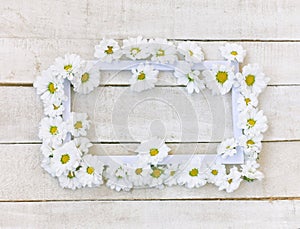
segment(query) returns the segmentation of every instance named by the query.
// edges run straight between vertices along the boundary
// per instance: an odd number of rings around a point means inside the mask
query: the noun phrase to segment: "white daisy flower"
[[[223,95],[229,92],[234,84],[234,81],[235,77],[231,66],[222,65],[218,66],[214,65],[211,70],[206,70],[202,72],[203,76],[205,76],[205,79],[207,87],[211,90],[212,90],[213,95],[217,95],[221,94]]]
[[[219,188],[219,190],[225,190],[229,193],[232,192],[238,188],[242,180],[241,178],[241,174],[238,170],[237,167],[234,167],[230,169],[230,173],[224,176],[222,180],[222,183],[220,183]]]
[[[36,80],[33,85],[37,90],[37,94],[42,96],[41,97],[42,101],[47,104],[51,103],[58,104],[67,99],[65,95],[64,94],[64,90],[63,79],[61,79],[54,75],[50,69],[49,69],[45,71],[42,71],[42,75],[36,79]]]
[[[239,114],[238,127],[242,129],[243,129],[244,134],[254,134],[261,133],[266,131],[268,127],[267,124],[267,119],[264,115],[262,110],[255,109],[253,108],[240,113]]]
[[[141,187],[149,184],[150,175],[152,171],[150,165],[145,165],[137,163],[137,164],[132,165],[128,165],[128,176],[129,180],[133,183],[133,185],[137,187]]]
[[[227,43],[223,46],[219,47],[219,49],[221,53],[222,57],[223,57],[227,60],[232,61],[236,61],[242,63],[244,59],[246,54],[246,50],[244,50],[242,46],[237,44],[231,44]]]
[[[101,40],[100,44],[95,46],[95,51],[94,56],[100,60],[100,61],[105,62],[111,63],[114,60],[119,60],[122,55],[119,44],[115,40],[111,39],[105,39],[105,38]]]
[[[227,159],[225,158],[231,157],[237,153],[236,149],[237,145],[237,143],[234,138],[230,138],[221,142],[218,146],[217,150],[217,154],[221,156],[222,158]]]
[[[256,95],[247,91],[244,91],[244,92],[240,94],[237,101],[238,105],[238,110],[240,111],[244,111],[250,108],[257,107],[258,103],[258,100]]]
[[[172,42],[168,42],[167,39],[156,38],[158,39],[151,39],[149,42],[150,52],[152,55],[151,61],[157,61],[161,63],[174,63],[178,58],[176,54],[176,48]]]
[[[96,187],[102,184],[103,184],[102,174],[104,169],[104,165],[99,159],[92,155],[86,155],[81,159],[83,159],[83,163],[81,163],[81,167],[82,166],[78,172],[76,172],[76,174],[79,180],[83,187],[87,186],[90,187]]]
[[[255,179],[260,180],[262,180],[264,177],[263,173],[257,170],[260,166],[259,165],[255,160],[249,160],[243,165],[241,165],[242,170],[241,175],[242,175],[244,180],[249,181],[254,181]]]
[[[185,59],[185,61],[193,63],[199,63],[203,61],[204,59],[204,55],[201,48],[196,42],[187,41],[185,42],[180,42],[177,49],[179,53],[183,55]]]
[[[42,161],[41,162],[41,167],[53,177],[56,177],[55,171],[53,167],[53,161],[52,157],[43,157]]]
[[[67,131],[65,127],[65,124],[60,116],[55,118],[50,118],[46,117],[42,119],[40,123],[39,134],[39,138],[47,142],[49,141],[51,144],[56,145],[61,145],[63,141],[66,137]]]
[[[187,88],[189,94],[193,93],[194,91],[197,93],[201,92],[199,91],[205,88],[203,81],[203,80],[200,79],[200,72],[197,70],[192,70],[190,64],[183,62],[184,63],[180,63],[176,69],[175,67],[174,75],[177,79],[177,83],[181,85],[185,85]]]
[[[58,177],[59,182],[60,186],[64,188],[68,188],[74,190],[80,188],[82,188],[82,185],[79,179],[77,178],[76,173],[77,172],[73,171],[69,170],[71,171],[66,171],[65,173]]]
[[[151,168],[152,170],[150,174],[149,181],[149,187],[153,188],[157,188],[160,189],[164,188],[164,185],[163,185],[165,178],[166,180],[165,168],[162,166],[154,166]]]
[[[65,173],[69,170],[73,171],[73,170],[77,169],[80,164],[81,158],[80,152],[79,151],[75,145],[73,141],[71,141],[66,143],[61,147],[53,151],[53,168],[56,176],[60,176]]]
[[[137,68],[133,68],[132,71],[133,74],[130,80],[131,88],[132,91],[136,91],[138,92],[150,89],[155,87],[155,83],[157,82],[157,78],[159,71],[154,69],[153,65],[145,64],[142,63],[138,65]]]
[[[71,114],[70,118],[67,123],[68,127],[68,129],[70,132],[74,137],[85,136],[87,135],[87,130],[89,129],[90,125],[90,121],[86,119],[88,118],[88,117],[86,113],[79,113],[71,112]]]
[[[75,77],[72,81],[72,83],[74,87],[74,91],[75,91],[82,94],[87,94],[94,90],[95,88],[99,86],[100,82],[100,72],[98,68],[91,62],[85,62],[80,72],[77,77]]]
[[[171,164],[167,165],[167,166],[165,170],[165,173],[166,179],[164,180],[164,184],[170,187],[171,186],[177,185],[177,178],[178,174],[179,164]]]
[[[51,68],[55,75],[59,76],[60,77],[69,79],[70,81],[73,80],[74,76],[80,72],[81,65],[83,62],[80,57],[79,55],[73,54],[67,54],[63,57],[65,58],[59,57],[55,59],[55,63]]]
[[[106,170],[105,173],[105,177],[108,179],[106,183],[106,186],[114,190],[118,191],[118,192],[122,190],[126,191],[130,191],[130,190],[133,186],[132,182],[129,180],[128,175],[128,169],[126,165],[116,165],[110,164]]]
[[[151,140],[142,142],[136,150],[135,152],[139,153],[138,154],[139,161],[142,163],[146,163],[154,165],[156,165],[160,162],[163,161],[164,158],[168,156],[168,153],[171,149],[164,143],[162,139],[156,138],[152,138]]]
[[[212,165],[210,165],[207,171],[207,175],[206,173],[208,179],[208,183],[211,183],[216,185],[219,186],[222,181],[222,179],[226,174],[226,169],[225,165],[215,163]]]
[[[78,138],[74,138],[74,142],[77,148],[80,150],[81,154],[81,155],[89,153],[88,152],[90,147],[93,145],[88,138],[84,137],[80,137]]]
[[[64,110],[64,105],[63,107],[62,102],[52,103],[51,101],[50,103],[45,101],[44,106],[44,113],[45,115],[50,117],[54,117],[62,115]]]
[[[258,153],[261,151],[262,145],[261,140],[262,142],[263,136],[260,134],[251,134],[247,135],[242,135],[239,139],[239,145],[243,147],[244,152],[248,157],[257,159],[256,158],[258,157]]]
[[[266,87],[268,82],[269,82],[269,78],[264,76],[266,75],[262,72],[260,67],[256,64],[253,65],[249,64],[245,66],[244,66],[242,70],[242,73],[237,73],[236,76],[240,84],[240,88],[242,91],[247,90],[257,95]]]
[[[60,148],[58,146],[54,145],[50,142],[47,142],[43,141],[43,142],[40,149],[41,149],[42,154],[46,157],[53,157],[53,152],[56,148]]]
[[[122,48],[123,52],[126,56],[127,57],[133,60],[140,59],[146,59],[150,54],[148,50],[148,43],[146,39],[142,39],[144,38],[141,36],[136,37],[138,38],[131,38],[123,40],[123,44]]]

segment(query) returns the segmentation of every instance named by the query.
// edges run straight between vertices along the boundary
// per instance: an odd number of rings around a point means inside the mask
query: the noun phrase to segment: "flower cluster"
[[[269,80],[256,64],[244,66],[241,73],[236,73],[232,66],[231,62],[243,62],[246,52],[240,45],[230,44],[220,47],[221,55],[227,60],[229,64],[214,66],[201,72],[194,69],[194,65],[203,61],[204,57],[200,46],[194,42],[181,42],[177,45],[165,39],[146,39],[140,37],[125,39],[121,47],[114,39],[104,39],[95,48],[95,57],[104,62],[118,61],[123,56],[132,60],[147,60],[164,64],[174,64],[174,74],[178,84],[185,85],[189,93],[198,93],[206,87],[215,95],[228,93],[235,86],[239,91],[238,102],[238,126],[243,134],[238,139],[230,138],[223,141],[217,148],[217,156],[225,159],[236,155],[238,146],[242,149],[245,155],[245,163],[240,166],[226,166],[217,161],[205,166],[200,158],[195,155],[193,159],[185,163],[167,163],[168,155],[171,150],[162,139],[153,138],[140,144],[136,150],[137,155],[135,163],[103,163],[99,158],[89,153],[89,149],[92,145],[87,137],[87,132],[91,124],[86,113],[76,113],[64,114],[64,103],[68,100],[64,86],[68,81],[72,84],[75,92],[86,94],[90,92],[99,85],[100,72],[93,62],[84,61],[77,55],[73,54],[67,55],[63,58],[57,58],[53,64],[35,81],[34,85],[43,102],[45,116],[40,123],[39,138],[43,141],[41,151],[43,155],[42,166],[48,173],[57,178],[62,187],[73,189],[85,187],[95,187],[105,183],[110,188],[118,191],[123,190],[128,191],[135,187],[162,188],[166,186],[180,185],[189,188],[196,188],[201,187],[208,183],[216,185],[221,190],[232,192],[238,188],[242,180],[250,181],[263,179],[263,174],[258,170],[259,166],[257,162],[262,146],[263,133],[267,130],[267,120],[262,111],[258,109],[258,96],[267,85]],[[159,72],[150,64],[145,62],[132,69],[131,87],[132,91],[141,91],[153,88],[157,80]]]

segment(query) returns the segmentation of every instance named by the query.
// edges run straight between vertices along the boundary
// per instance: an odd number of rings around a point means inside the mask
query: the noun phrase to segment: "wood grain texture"
[[[219,228],[222,224],[222,228],[252,228],[255,224],[255,228],[274,228],[275,224],[277,228],[298,228],[300,224],[300,201],[272,201],[274,202],[260,201],[198,201],[166,201],[162,202],[158,201],[147,202],[143,201],[110,201],[106,202],[96,201],[91,202],[64,202],[42,203],[0,203],[0,227],[5,227],[13,228],[17,227],[28,228],[100,228],[137,228],[195,228],[199,229],[204,228]]]
[[[0,145],[0,153],[1,157],[0,164],[0,201],[14,200],[113,200],[124,199],[128,200],[145,199],[199,199],[222,198],[253,198],[300,197],[299,175],[300,161],[295,159],[298,157],[299,142],[276,142],[272,143],[264,143],[262,152],[260,158],[261,170],[265,176],[264,180],[251,183],[243,182],[238,190],[232,193],[227,193],[222,191],[218,191],[216,187],[211,185],[207,185],[198,189],[187,189],[181,186],[166,188],[162,190],[154,189],[138,189],[128,192],[120,192],[112,191],[104,186],[97,188],[87,188],[74,191],[62,189],[58,184],[57,180],[53,178],[40,167],[40,162],[41,154],[39,150],[40,145],[20,144]],[[108,144],[102,144],[93,147],[92,152],[98,154],[112,155],[117,154],[122,155],[126,154],[127,145],[123,145],[117,146]],[[206,145],[197,144],[199,145],[185,145],[187,149],[193,149],[197,147],[198,152],[202,152],[206,149]],[[178,145],[174,145],[170,146],[175,150]]]
[[[300,33],[298,15],[299,1],[295,0],[289,1],[272,0],[246,1],[235,0],[230,2],[219,0],[210,1],[182,0],[173,1],[169,0],[164,2],[165,7],[161,7],[161,2],[157,0],[152,1],[124,0],[120,2],[87,0],[79,2],[75,0],[69,1],[41,1],[35,0],[25,4],[20,0],[3,2],[0,13],[1,37],[29,37],[74,38],[81,39],[88,38],[97,39],[105,36],[109,37],[122,38],[143,34],[148,37],[167,37],[175,39],[202,39],[206,40],[243,39],[299,39]],[[47,15],[42,9],[47,9]]]
[[[63,55],[67,53],[76,53],[82,56],[83,59],[93,60],[94,46],[100,41],[83,39],[78,40],[74,39],[41,39],[27,38],[23,39],[17,38],[0,38],[0,84],[7,83],[32,83],[40,73],[54,63],[55,58]],[[300,44],[296,42],[239,42],[248,52],[244,63],[259,63],[262,67],[266,75],[271,78],[270,85],[293,84],[300,84],[300,79],[298,76],[298,69],[297,65],[299,61],[298,55],[300,51]],[[224,42],[199,42],[203,49],[206,60],[218,60],[222,59],[219,53],[218,47],[224,44]],[[129,74],[120,74],[109,83],[120,84],[128,83]],[[109,79],[111,74],[104,72],[100,83],[105,84]],[[166,77],[166,82],[175,84],[173,77]]]
[[[167,140],[175,142],[183,141],[187,142],[198,141],[219,141],[232,135],[232,129],[230,99],[229,95],[223,100],[218,100],[209,93],[205,93],[206,99],[201,94],[189,96],[183,88],[171,87],[160,87],[156,89],[157,99],[147,92],[142,94],[132,93],[125,87],[100,87],[87,96],[79,95],[73,96],[73,110],[77,112],[87,112],[93,123],[88,135],[92,141],[138,141],[148,138],[151,134],[151,125],[158,119],[162,124],[161,130],[165,130]],[[39,122],[43,116],[42,105],[33,88],[29,87],[0,87],[1,100],[0,107],[5,108],[0,110],[0,128],[4,131],[0,131],[0,142],[41,142],[38,138],[38,128]],[[276,87],[268,87],[260,97],[260,108],[264,110],[270,125],[269,129],[265,134],[265,140],[271,141],[280,140],[300,140],[300,122],[299,118],[300,106],[297,96],[300,92],[300,87],[296,86],[290,87],[278,86]],[[114,106],[115,102],[120,105]],[[219,105],[224,107],[215,107]],[[194,125],[198,125],[199,129]]]

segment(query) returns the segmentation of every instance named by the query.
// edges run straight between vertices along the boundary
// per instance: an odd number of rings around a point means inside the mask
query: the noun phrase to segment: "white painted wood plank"
[[[295,200],[293,201],[274,201],[270,202],[266,201],[166,201],[162,202],[156,201],[113,201],[103,202],[99,201],[87,202],[58,202],[36,203],[0,203],[0,227],[7,228],[14,228],[16,227],[29,228],[130,228],[195,228],[199,229],[206,228],[298,228],[300,224],[300,201]]]
[[[125,114],[125,110],[148,93],[143,93],[139,94],[130,92],[122,94],[126,87],[101,87],[86,96],[73,96],[73,110],[79,112],[87,112],[93,123],[89,132],[90,140],[97,141],[136,141],[140,139],[148,139],[151,133],[151,123],[160,125],[154,120],[159,119],[165,126],[167,136],[167,140],[175,142],[182,141],[217,141],[232,135],[232,129],[230,96],[225,97],[225,117],[219,116],[218,110],[209,110],[208,104],[211,104],[211,109],[218,108],[215,97],[210,96],[210,92],[206,94],[208,102],[200,95],[188,96],[184,91],[181,95],[181,88],[173,87],[162,87],[155,89],[161,97],[162,102],[157,101],[150,99],[136,106]],[[42,104],[32,87],[0,87],[0,92],[1,96],[0,105],[3,109],[0,110],[0,127],[2,131],[0,133],[0,142],[39,142],[38,135],[38,127],[40,119],[43,117]],[[265,140],[300,140],[300,118],[298,114],[300,113],[300,105],[297,96],[300,92],[300,86],[279,86],[277,87],[268,87],[264,93],[260,96],[261,106],[269,120],[269,129],[265,134]],[[186,108],[189,102],[191,103],[191,109],[183,112],[181,109]],[[110,123],[112,114],[114,114],[114,126]],[[198,114],[197,122],[193,121],[195,116],[194,113]],[[191,124],[198,124],[199,131],[195,127]],[[219,118],[213,122],[212,116]],[[103,94],[98,98],[99,94],[103,89]],[[128,122],[129,130],[125,130]],[[183,102],[188,103],[180,107]],[[163,102],[164,98],[169,104]],[[153,92],[148,92],[151,97]],[[125,125],[121,121],[125,119]],[[118,98],[119,94],[124,97]],[[185,127],[179,126],[184,123]],[[122,120],[115,117],[122,117]],[[120,104],[115,103],[117,100]]]
[[[244,1],[234,0],[230,2],[223,0],[218,0],[213,2],[201,1],[187,1],[183,0],[173,1],[169,0],[164,2],[164,7],[161,6],[161,2],[157,0],[152,1],[126,0],[120,2],[108,1],[93,1],[85,0],[79,2],[75,0],[69,1],[59,1],[33,0],[26,4],[20,0],[2,2],[0,14],[0,37],[38,37],[43,38],[47,37],[56,38],[88,38],[97,39],[103,36],[121,38],[142,34],[148,37],[167,37],[175,39],[261,39],[300,39],[298,14],[300,6],[297,0],[288,1],[272,0]]]
[[[66,53],[77,53],[86,59],[93,60],[94,46],[99,42],[96,40],[55,39],[35,39],[31,38],[25,39],[11,39],[2,38],[0,41],[0,83],[32,83],[39,74],[53,63],[55,58]],[[280,84],[300,84],[300,79],[298,76],[298,55],[300,51],[300,43],[294,42],[240,42],[248,52],[244,63],[258,63],[263,67],[264,71],[271,79],[269,84],[273,85]],[[217,48],[225,43],[223,42],[199,42],[203,49],[206,60],[220,60],[221,57]],[[129,73],[121,74],[109,81],[113,73],[102,73],[101,83],[123,84],[128,82],[130,75]],[[175,81],[171,74],[164,76],[165,82],[158,82],[164,84],[168,83],[175,84]]]
[[[74,191],[62,189],[58,184],[57,180],[53,178],[40,167],[40,162],[41,154],[39,150],[40,145],[15,144],[13,145],[0,145],[0,170],[1,174],[0,179],[0,201],[31,200],[101,200],[134,199],[182,199],[237,198],[292,197],[299,197],[300,190],[299,181],[299,177],[300,161],[296,159],[298,156],[300,142],[275,142],[273,143],[264,143],[262,152],[260,158],[261,170],[265,176],[264,180],[251,183],[243,182],[238,190],[229,194],[222,191],[218,191],[215,186],[210,185],[197,189],[187,189],[183,187],[172,187],[161,190],[153,189],[137,189],[130,192],[120,192],[112,191],[104,186],[97,188],[87,188]],[[102,144],[93,148],[91,152],[104,155],[109,155],[122,154],[128,147],[123,145],[119,146]],[[193,145],[188,146],[181,152],[186,153],[190,149],[197,147],[198,152],[202,152],[206,149],[207,145],[198,144],[197,146]],[[176,154],[176,145],[172,145],[173,150]],[[132,144],[131,148],[135,147]]]

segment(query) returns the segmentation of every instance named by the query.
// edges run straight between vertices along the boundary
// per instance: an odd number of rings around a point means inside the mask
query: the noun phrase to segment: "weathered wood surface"
[[[300,201],[292,201],[200,201],[166,201],[162,202],[158,201],[105,201],[82,202],[18,203],[0,203],[0,227],[17,228],[15,227],[42,228],[135,228],[140,225],[144,228],[216,228],[222,227],[223,228],[274,228],[298,228],[300,223]]]

